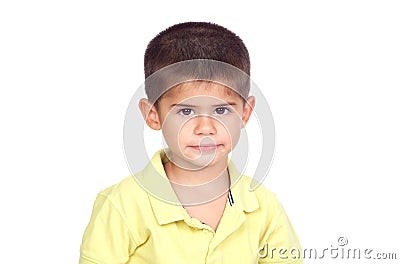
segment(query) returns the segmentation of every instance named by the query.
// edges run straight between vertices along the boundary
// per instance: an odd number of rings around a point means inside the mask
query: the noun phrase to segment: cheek
[[[231,128],[229,131],[229,135],[227,140],[229,140],[228,145],[229,143],[232,149],[238,142],[240,137],[240,128],[236,127],[235,128]]]
[[[240,119],[236,116],[234,117],[222,119],[220,121],[220,126],[219,131],[221,131],[224,136],[224,137],[228,142],[226,143],[232,144],[234,147],[238,141],[240,137],[241,127]]]
[[[194,128],[193,127],[189,122],[186,123],[179,126],[181,127],[177,130],[176,135],[177,139],[180,146],[183,146],[189,143],[193,137],[193,132],[192,134]],[[193,143],[192,141],[191,143]]]
[[[163,135],[165,140],[169,147],[173,147],[177,145],[178,143],[178,136],[180,125],[177,121],[172,119],[173,118],[168,119],[168,118],[163,122],[162,131]]]
[[[194,128],[190,121],[188,123],[186,119],[177,118],[169,118],[171,119],[166,119],[163,125],[163,134],[168,146],[172,148],[175,147],[175,148],[179,146],[182,147],[190,141],[192,134],[192,132]]]

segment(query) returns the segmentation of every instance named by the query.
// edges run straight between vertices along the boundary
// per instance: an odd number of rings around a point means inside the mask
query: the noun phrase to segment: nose
[[[213,120],[213,118],[206,116],[198,116],[195,121],[196,123],[194,131],[195,134],[198,135],[205,134],[212,135],[216,134],[216,128],[214,124],[215,120]]]

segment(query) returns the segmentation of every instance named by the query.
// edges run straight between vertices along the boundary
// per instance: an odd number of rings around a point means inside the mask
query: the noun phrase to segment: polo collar
[[[231,160],[228,164],[228,169],[230,177],[231,183],[231,190],[234,201],[234,205],[238,206],[242,211],[249,213],[254,211],[259,208],[259,204],[254,190],[250,191],[251,178],[245,176],[239,172]]]

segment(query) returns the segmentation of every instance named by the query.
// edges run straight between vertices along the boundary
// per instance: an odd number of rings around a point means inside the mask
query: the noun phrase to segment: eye
[[[230,110],[228,108],[224,107],[219,107],[215,109],[215,113],[219,115],[224,115],[230,112]]]
[[[194,114],[194,111],[193,110],[189,108],[184,108],[186,109],[182,109],[178,111],[178,114],[182,115],[187,116]]]

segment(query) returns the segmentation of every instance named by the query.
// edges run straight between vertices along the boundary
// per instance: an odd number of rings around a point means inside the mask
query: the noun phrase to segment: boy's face
[[[170,151],[169,159],[176,165],[188,170],[198,170],[208,166],[226,163],[228,155],[232,150],[239,140],[241,128],[246,124],[251,114],[254,103],[254,97],[249,97],[246,103],[236,92],[220,84],[202,81],[192,81],[171,89],[164,95],[159,100],[156,108],[148,106],[150,110],[144,111],[144,101],[141,101],[141,109],[146,119],[146,123],[152,128],[157,130],[162,129],[163,134]],[[144,114],[148,111],[148,115]]]

